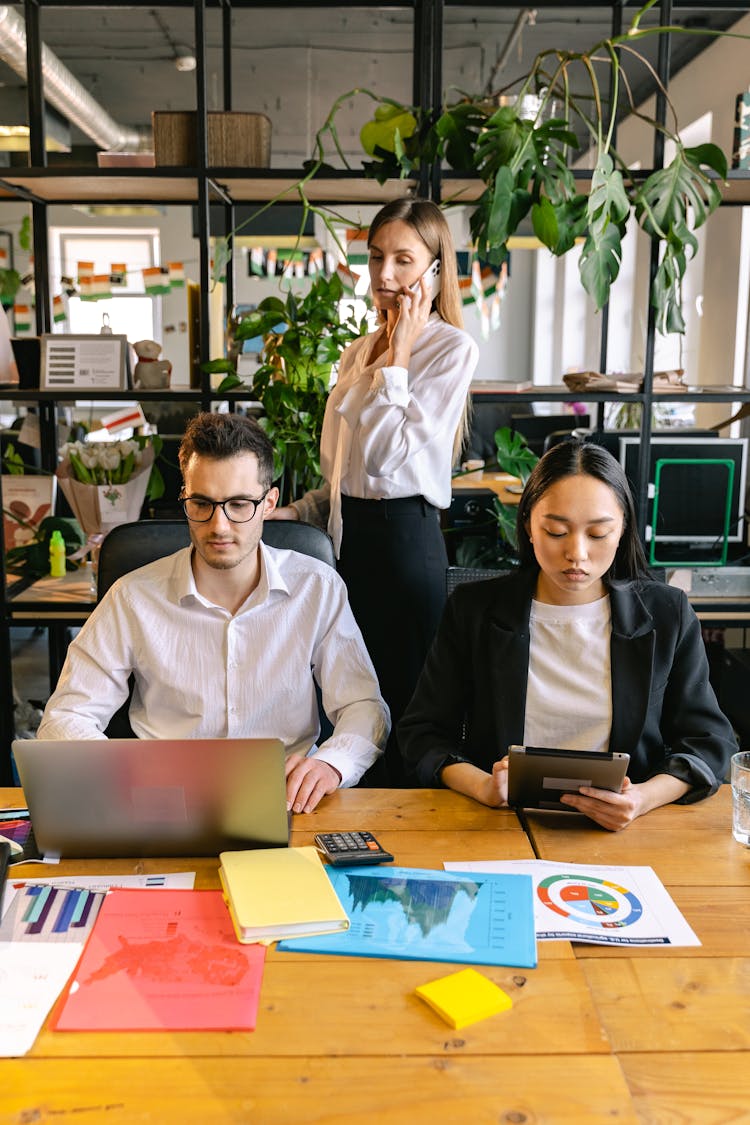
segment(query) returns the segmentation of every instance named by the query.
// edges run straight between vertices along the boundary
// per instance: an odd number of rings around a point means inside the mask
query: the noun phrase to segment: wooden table
[[[692,805],[661,807],[625,831],[613,834],[587,827],[583,818],[537,813],[524,814],[538,858],[605,865],[647,865],[653,867],[702,943],[701,947],[635,949],[577,944],[572,948],[582,966],[603,1027],[620,1062],[637,1109],[643,1120],[693,1122],[750,1121],[750,849],[735,843],[731,831],[731,788],[726,783],[712,799]]]
[[[665,958],[663,950],[595,950],[562,942],[540,943],[537,970],[490,967],[482,970],[513,997],[513,1010],[455,1032],[413,994],[415,986],[458,967],[441,964],[268,952],[255,1033],[64,1033],[43,1029],[28,1057],[0,1060],[0,1122],[223,1123],[384,1123],[570,1123],[745,1120],[750,1100],[749,1034],[739,1017],[750,986],[750,956],[731,935],[731,917],[705,929],[695,911],[689,919],[707,946]],[[720,868],[726,826],[726,800],[660,810],[620,835],[609,836],[574,817],[561,826],[533,824],[531,840],[510,810],[488,810],[451,791],[365,790],[337,791],[312,815],[294,817],[293,844],[308,844],[316,831],[372,827],[399,864],[438,869],[444,860],[532,858],[542,836],[553,857],[608,863],[589,854],[592,842],[611,841],[612,863],[641,862],[625,855],[629,841],[638,853],[640,834],[654,842],[649,862],[660,872],[662,851],[682,855],[686,873],[693,858],[680,842],[688,828]],[[197,887],[218,887],[216,860],[67,861],[44,874],[195,870]],[[747,896],[739,858],[722,890]],[[715,886],[681,884],[669,889],[705,893],[704,903],[715,901]],[[19,791],[0,790],[0,806],[21,804]],[[14,868],[13,875],[34,877],[39,867]],[[661,871],[679,876],[676,859]]]
[[[519,505],[520,493],[516,491],[508,492],[508,485],[515,487],[521,484],[520,479],[508,473],[495,470],[479,469],[452,477],[451,483],[452,491],[459,491],[483,489],[488,489],[495,493],[503,503],[510,505]]]

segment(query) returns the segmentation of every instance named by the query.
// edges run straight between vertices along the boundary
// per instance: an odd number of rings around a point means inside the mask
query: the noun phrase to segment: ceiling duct
[[[44,81],[44,98],[98,145],[102,149],[113,151],[136,151],[153,147],[149,130],[137,130],[115,122],[64,65],[53,52],[42,45],[42,70]],[[26,80],[26,32],[25,23],[19,14],[4,4],[0,9],[0,59]]]

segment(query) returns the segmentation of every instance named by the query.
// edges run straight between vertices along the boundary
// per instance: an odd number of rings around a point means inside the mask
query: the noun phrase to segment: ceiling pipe
[[[150,130],[126,127],[114,121],[48,47],[42,45],[42,70],[44,81],[44,98],[101,148],[110,151],[136,151],[153,147]],[[26,28],[23,18],[6,4],[0,7],[0,59],[25,80],[27,76],[26,61]]]

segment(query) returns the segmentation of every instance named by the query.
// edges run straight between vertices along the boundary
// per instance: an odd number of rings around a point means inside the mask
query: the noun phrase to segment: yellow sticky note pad
[[[512,1008],[512,998],[485,976],[473,969],[465,969],[415,988],[415,993],[424,1000],[454,1029],[459,1029],[477,1021]]]

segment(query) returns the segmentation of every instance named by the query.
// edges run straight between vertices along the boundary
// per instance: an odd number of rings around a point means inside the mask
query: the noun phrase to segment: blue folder
[[[532,878],[525,875],[373,867],[329,868],[325,869],[350,920],[350,929],[341,933],[280,941],[278,949],[291,951],[535,968],[537,963]]]

